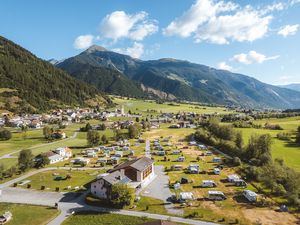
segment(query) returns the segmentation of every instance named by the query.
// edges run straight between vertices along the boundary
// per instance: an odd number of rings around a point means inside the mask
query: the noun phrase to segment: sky
[[[205,0],[81,0],[50,0],[46,1],[34,0],[0,0],[0,34],[27,49],[42,59],[53,59],[61,60],[78,54],[94,44],[99,45],[111,50],[145,60],[164,58],[173,58],[185,60],[251,76],[261,81],[272,84],[279,84],[300,83],[300,0],[233,0],[229,1]]]

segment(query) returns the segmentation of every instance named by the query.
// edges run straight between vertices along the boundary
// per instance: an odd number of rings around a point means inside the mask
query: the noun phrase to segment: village
[[[96,112],[90,109],[56,110],[48,114],[12,116],[8,114],[3,114],[0,124],[13,132],[17,129],[19,133],[37,131],[45,133],[45,127],[55,127],[46,141],[42,145],[50,145],[46,147],[38,147],[38,151],[33,150],[34,156],[32,160],[34,165],[38,165],[32,175],[27,176],[17,172],[10,177],[8,173],[3,176],[3,185],[1,197],[4,201],[11,201],[9,196],[4,196],[8,189],[18,192],[18,190],[33,192],[39,194],[48,192],[65,193],[77,193],[85,196],[85,204],[100,207],[120,207],[113,204],[115,196],[115,187],[126,188],[119,191],[118,195],[131,193],[132,201],[127,201],[121,206],[133,211],[159,212],[161,214],[220,223],[253,224],[258,223],[261,219],[269,224],[273,224],[274,220],[264,216],[267,212],[274,216],[284,217],[291,225],[295,219],[287,213],[288,209],[285,204],[277,205],[260,191],[254,183],[250,181],[240,169],[241,163],[236,158],[224,153],[215,147],[203,143],[196,140],[193,134],[199,125],[193,121],[205,120],[224,114],[225,119],[229,109],[211,113],[182,112],[174,113],[151,111],[130,112],[122,105],[111,111]],[[76,141],[81,140],[77,143],[84,143],[90,131],[99,132],[104,134],[91,144],[76,146]],[[5,155],[0,159],[17,160],[16,152]],[[53,202],[54,198],[51,202],[56,209],[61,207],[60,200]],[[151,207],[151,202],[160,202],[160,207]],[[135,131],[132,136],[127,134],[131,128]],[[11,212],[5,212],[4,219],[8,214],[12,218]],[[263,216],[251,217],[251,214],[259,214]],[[240,119],[247,114],[240,114]],[[136,132],[134,127],[140,127]]]

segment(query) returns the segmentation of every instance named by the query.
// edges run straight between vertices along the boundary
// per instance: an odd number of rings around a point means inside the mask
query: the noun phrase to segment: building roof
[[[126,184],[130,182],[131,181],[127,176],[123,175],[122,175],[120,171],[117,171],[113,172],[107,175],[108,176],[103,176],[102,179],[109,183],[113,185],[116,184]]]
[[[144,157],[136,159],[127,161],[112,169],[111,171],[115,171],[123,169],[127,167],[131,167],[139,171],[143,171],[149,166],[153,164],[153,160],[147,157]]]
[[[172,222],[168,221],[156,220],[158,221],[146,222],[148,223],[138,224],[141,225],[177,225],[179,224]]]

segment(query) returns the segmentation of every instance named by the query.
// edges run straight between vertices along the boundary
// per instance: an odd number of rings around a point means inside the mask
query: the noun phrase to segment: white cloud
[[[269,29],[269,25],[272,19],[272,15],[266,15],[261,10],[252,8],[250,5],[243,7],[229,1],[229,2],[210,0],[196,0],[195,4],[192,5],[188,11],[184,12],[182,16],[177,18],[168,25],[164,30],[164,35],[176,35],[182,37],[188,37],[192,36],[196,42],[200,42],[205,41],[220,44],[227,44],[233,41],[243,42],[246,41],[253,41],[261,38],[265,36]],[[277,9],[278,10],[282,6],[278,5],[270,7],[269,11]]]
[[[295,35],[298,30],[299,24],[294,24],[296,25],[287,25],[279,29],[281,30],[278,31],[278,35],[283,35],[281,36],[286,37],[290,35]]]
[[[84,49],[89,47],[93,44],[94,36],[92,35],[80,35],[82,36],[78,36],[75,40],[73,46],[75,47],[73,48],[80,49]]]
[[[132,40],[141,41],[147,36],[152,34],[158,31],[157,21],[151,20],[148,19],[148,15],[146,12],[142,11],[132,15],[131,14],[127,14],[123,11],[115,11],[105,17],[102,21],[100,25],[100,29],[101,35],[105,38],[113,39],[115,41],[122,38],[128,38]]]
[[[233,56],[232,60],[234,60],[240,63],[247,64],[247,65],[249,64],[260,63],[260,64],[266,61],[273,60],[274,60],[280,57],[279,55],[275,55],[275,56],[268,57],[262,54],[255,51],[249,51],[248,53],[244,53],[238,54]]]
[[[144,51],[144,47],[143,44],[136,42],[134,42],[132,47],[124,48],[117,48],[113,49],[113,51],[123,54],[129,55],[134,58],[139,58],[143,55]]]
[[[225,62],[220,62],[217,66],[218,69],[231,71],[233,68]]]

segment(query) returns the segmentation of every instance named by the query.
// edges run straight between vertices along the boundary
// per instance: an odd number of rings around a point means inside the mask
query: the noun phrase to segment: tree
[[[124,184],[116,184],[112,186],[111,197],[110,201],[115,207],[122,208],[125,206],[128,206],[133,204],[135,196],[134,191],[133,189]]]
[[[297,130],[298,134],[297,132],[296,140],[296,143],[300,145],[300,125]]]
[[[12,138],[12,135],[10,131],[6,129],[0,129],[0,141],[3,141],[8,140]]]
[[[237,132],[236,135],[235,142],[236,146],[238,149],[242,149],[243,147],[243,139],[242,132]]]
[[[50,164],[50,161],[48,157],[44,154],[41,154],[36,157],[37,159],[35,163],[35,167],[37,168],[41,168],[46,166],[46,165]]]
[[[137,138],[139,137],[141,132],[141,128],[139,124],[132,124],[134,125],[130,125],[128,128],[128,132],[129,138]]]
[[[20,170],[24,172],[25,171],[33,167],[34,165],[33,159],[34,157],[31,151],[32,150],[26,149],[28,150],[24,149],[26,150],[22,150],[19,155],[18,160],[18,165]]]
[[[87,141],[88,145],[92,147],[95,146],[99,145],[100,141],[100,136],[98,132],[94,130],[90,130],[89,132],[88,130],[87,137]]]
[[[103,144],[107,144],[108,142],[108,140],[105,134],[103,134],[101,138],[101,140]]]
[[[44,126],[43,130],[43,134],[46,140],[47,139],[52,139],[52,135],[54,131],[52,130],[54,129],[48,126]]]
[[[252,135],[249,141],[249,143],[244,154],[244,158],[247,160],[251,160],[254,165],[260,166],[264,165],[272,161],[271,152],[272,138],[269,134],[265,134],[263,135]]]
[[[22,125],[21,128],[21,130],[23,134],[23,138],[26,139],[27,135],[28,127],[27,125]]]
[[[102,131],[106,130],[106,125],[103,123],[99,125],[99,130],[104,130]]]

